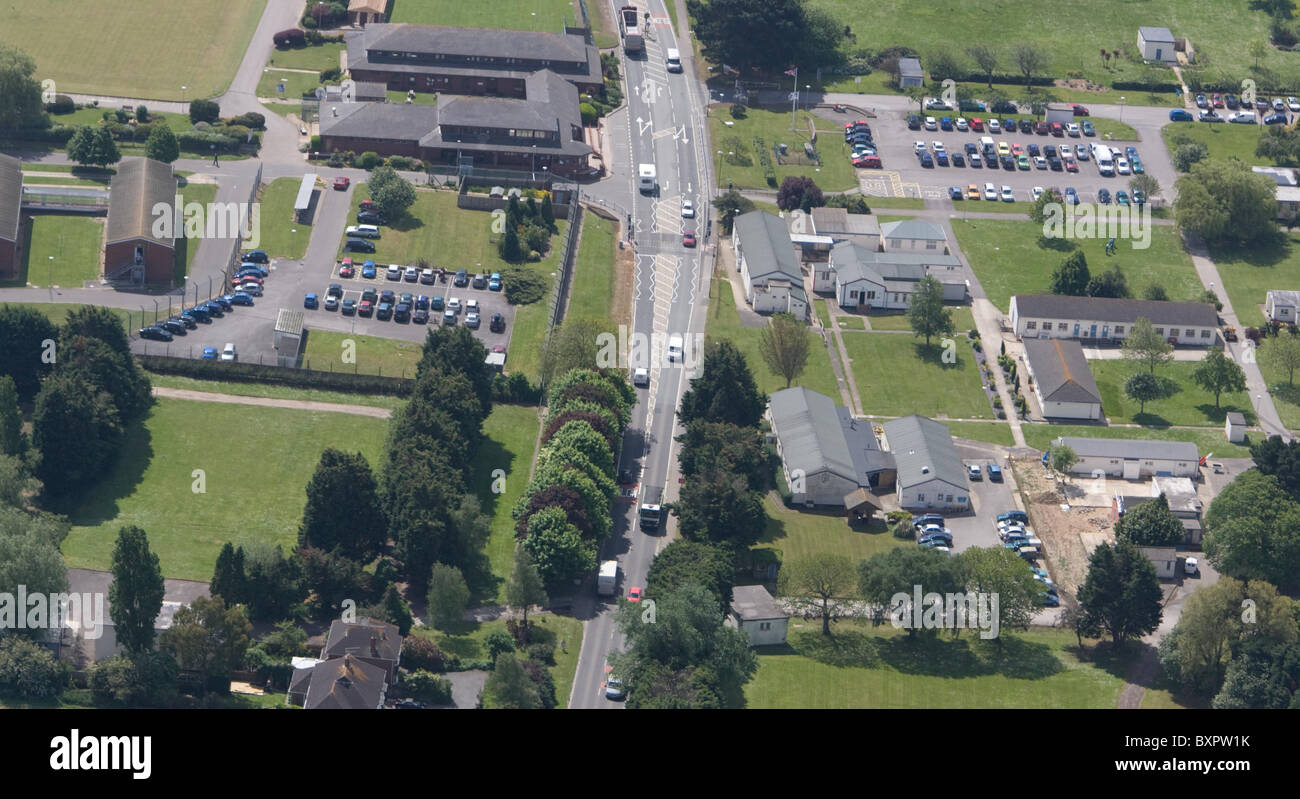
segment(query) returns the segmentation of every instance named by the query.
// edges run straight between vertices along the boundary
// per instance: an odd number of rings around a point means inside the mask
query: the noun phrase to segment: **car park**
[[[314,293],[306,293],[304,300],[304,307],[308,309],[317,309],[319,305],[318,296]]]
[[[506,324],[504,316],[499,313],[494,313],[490,319],[489,328],[491,332],[498,333],[503,333],[506,328]]]
[[[365,239],[357,238],[348,238],[345,242],[344,247],[344,251],[374,253],[376,249],[374,243]]]
[[[220,360],[228,362],[237,360],[237,353],[235,343],[227,343],[222,350]]]
[[[218,351],[215,347],[209,346],[205,346],[202,351],[201,358],[205,360],[216,360],[219,355]]]
[[[145,339],[169,342],[173,340],[173,334],[163,327],[159,325],[155,325],[142,328],[137,332],[140,338]]]

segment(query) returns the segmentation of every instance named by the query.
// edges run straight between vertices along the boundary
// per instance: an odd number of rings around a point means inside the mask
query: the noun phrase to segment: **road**
[[[682,246],[682,229],[698,226],[701,246],[709,243],[704,237],[711,182],[706,172],[705,141],[694,138],[706,129],[703,87],[695,81],[689,42],[675,44],[664,0],[652,0],[650,34],[643,57],[624,60],[628,105],[609,122],[614,149],[613,177],[584,191],[597,200],[632,216],[635,253],[633,332],[647,336],[651,345],[650,387],[643,390],[624,441],[621,467],[630,469],[641,485],[667,486],[665,502],[676,498],[675,410],[699,357],[703,331],[703,305],[707,298],[707,252]],[[605,700],[603,690],[608,654],[622,649],[623,638],[613,623],[614,598],[596,600],[593,582],[588,582],[575,609],[586,621],[583,643],[569,705],[576,708],[615,708],[623,705]],[[641,533],[636,523],[636,504],[615,504],[614,534],[601,550],[601,560],[616,559],[620,562],[620,594],[632,586],[644,586],[651,559],[675,531],[670,519],[656,537]],[[686,361],[672,363],[653,357],[670,334],[684,335]],[[642,194],[636,190],[637,164],[654,163],[657,169],[658,194]],[[681,52],[684,72],[672,75],[665,70],[665,50],[673,46]],[[701,219],[682,219],[682,200],[689,198],[701,213]]]

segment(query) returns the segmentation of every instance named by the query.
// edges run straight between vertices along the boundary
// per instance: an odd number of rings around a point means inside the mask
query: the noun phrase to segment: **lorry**
[[[638,170],[639,181],[637,186],[642,193],[653,194],[657,191],[657,178],[656,169],[654,164],[640,164]]]
[[[624,42],[625,53],[630,54],[644,52],[644,39],[640,24],[639,12],[635,5],[625,5],[620,8],[620,31]]]
[[[662,501],[663,491],[662,487],[645,485],[642,489],[642,493],[638,516],[641,530],[651,532],[658,530],[661,526],[663,515]]]
[[[617,560],[609,560],[601,563],[599,569],[597,585],[597,593],[601,596],[611,596],[615,594],[616,588],[618,565]]]

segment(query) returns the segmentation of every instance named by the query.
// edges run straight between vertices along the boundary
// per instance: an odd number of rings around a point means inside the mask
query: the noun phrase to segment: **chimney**
[[[377,646],[377,638],[372,635],[370,639],[370,649],[372,657],[379,657]]]

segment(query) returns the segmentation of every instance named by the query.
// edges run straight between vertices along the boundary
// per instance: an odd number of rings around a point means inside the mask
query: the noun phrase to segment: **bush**
[[[55,96],[54,101],[45,105],[45,110],[52,114],[67,114],[76,111],[76,105],[74,101],[70,96],[61,94]]]
[[[409,635],[404,638],[402,653],[402,666],[414,670],[421,670],[438,673],[446,671],[448,660],[440,648],[433,640],[419,636]]]
[[[302,388],[315,388],[363,394],[379,394],[403,397],[409,397],[415,380],[405,378],[303,369],[239,362],[222,364],[218,361],[150,355],[141,355],[136,358],[145,370],[159,374],[172,374],[200,379],[271,384]]]
[[[388,158],[388,165],[395,169],[404,171],[412,169],[414,159],[410,157],[397,155],[399,156],[392,156]]]
[[[292,28],[280,31],[274,34],[273,39],[274,45],[281,48],[298,47],[304,46],[306,41],[306,35],[304,31],[298,28]]]
[[[484,644],[491,661],[495,662],[497,656],[503,652],[511,652],[515,651],[515,644],[513,639],[508,632],[501,630],[495,630],[485,635]]]
[[[541,664],[550,665],[555,665],[555,643],[537,642],[528,645],[525,650],[528,660]]]
[[[445,678],[424,670],[417,670],[405,676],[401,686],[402,691],[408,696],[431,705],[446,705],[452,703],[452,687],[450,682]]]
[[[342,74],[340,69],[336,67],[333,67],[320,72],[319,77],[321,83],[328,83],[339,80]]]
[[[736,102],[731,105],[730,110],[731,116],[736,119],[745,119],[747,116],[747,107],[744,103]]]
[[[596,124],[598,118],[598,114],[594,106],[588,102],[582,102],[579,107],[584,126],[592,126]]]
[[[226,121],[227,126],[241,126],[245,128],[256,130],[265,130],[265,117],[262,113],[248,112],[231,118]]]
[[[220,108],[218,103],[208,100],[199,100],[190,101],[189,116],[191,123],[205,122],[214,123],[218,121],[220,117]]]
[[[382,159],[375,151],[366,151],[356,158],[355,166],[362,169],[371,170],[382,164]]]
[[[43,646],[18,635],[10,635],[0,641],[0,693],[29,697],[49,697],[58,694],[69,682],[70,669],[67,664],[55,659],[52,652]]]
[[[497,374],[494,378],[492,389],[492,399],[494,403],[529,405],[540,405],[542,394],[541,386],[530,383],[526,375],[517,372],[509,375]]]
[[[545,296],[546,290],[545,278],[532,270],[518,267],[508,267],[501,272],[504,285],[504,292],[509,303],[517,305],[525,305],[539,301]]]
[[[890,529],[893,536],[898,539],[903,540],[911,540],[915,538],[915,530],[911,520],[899,520],[891,525]]]

